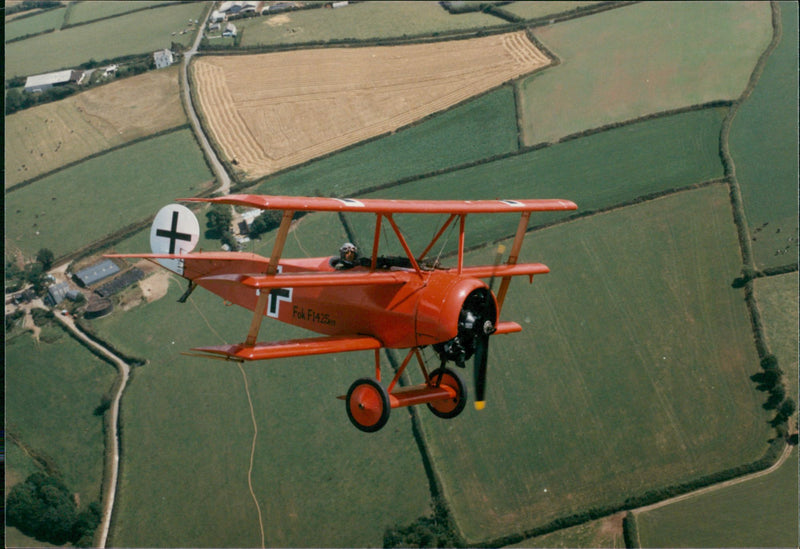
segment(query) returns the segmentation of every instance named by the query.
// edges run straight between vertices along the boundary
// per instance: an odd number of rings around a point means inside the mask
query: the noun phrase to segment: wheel
[[[430,402],[427,405],[433,414],[441,418],[447,419],[454,418],[462,412],[466,404],[467,398],[467,387],[459,373],[449,368],[443,367],[435,370],[428,375],[432,383],[450,387],[455,390],[456,394],[455,398],[443,401]],[[441,381],[438,380],[441,374]]]
[[[371,378],[363,378],[354,382],[349,389],[346,398],[346,408],[348,417],[355,427],[365,432],[375,432],[379,430],[387,423],[391,409],[388,392],[379,382]]]

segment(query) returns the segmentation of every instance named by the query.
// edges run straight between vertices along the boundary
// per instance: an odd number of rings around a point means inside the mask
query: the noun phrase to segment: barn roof
[[[103,261],[82,270],[75,274],[75,277],[79,279],[81,283],[87,286],[91,285],[103,279],[113,275],[120,271],[119,267],[110,260],[107,259]]]
[[[41,86],[52,85],[69,82],[72,77],[73,70],[67,70],[30,76],[26,80],[25,88],[29,88]]]

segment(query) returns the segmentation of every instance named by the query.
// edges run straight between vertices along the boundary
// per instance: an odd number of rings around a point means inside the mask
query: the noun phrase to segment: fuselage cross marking
[[[272,288],[269,293],[269,299],[267,312],[267,316],[275,318],[278,318],[279,314],[280,301],[292,302],[292,288]],[[277,270],[278,274],[282,272],[282,266],[278,266]]]
[[[178,219],[178,211],[173,211],[172,213],[171,230],[158,229],[155,235],[168,238],[170,242],[169,247],[169,254],[175,254],[175,245],[177,240],[187,241],[191,241],[192,235],[185,233],[181,233],[177,231]]]

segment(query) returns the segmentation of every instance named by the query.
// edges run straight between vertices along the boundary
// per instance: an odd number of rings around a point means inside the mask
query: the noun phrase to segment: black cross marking
[[[269,299],[268,316],[278,317],[279,301],[291,301],[292,289],[290,288],[274,288],[270,290]]]
[[[279,313],[280,301],[292,302],[292,288],[272,288],[269,293],[269,297],[267,315],[274,318],[278,318]],[[277,273],[280,274],[284,268],[280,264],[277,268]]]
[[[173,211],[171,226],[171,230],[158,229],[155,234],[158,236],[169,238],[170,242],[168,254],[174,254],[175,250],[176,240],[191,241],[192,235],[190,234],[177,232],[178,216],[178,211]]]

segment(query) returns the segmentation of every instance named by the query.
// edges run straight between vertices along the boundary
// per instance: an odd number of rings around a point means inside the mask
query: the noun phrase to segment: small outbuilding
[[[222,34],[223,37],[234,37],[237,35],[237,31],[236,27],[233,23],[229,22],[225,25],[225,29]]]
[[[63,283],[54,284],[49,287],[47,294],[45,297],[45,303],[50,306],[56,306],[62,302],[70,290],[68,282],[61,282]]]

